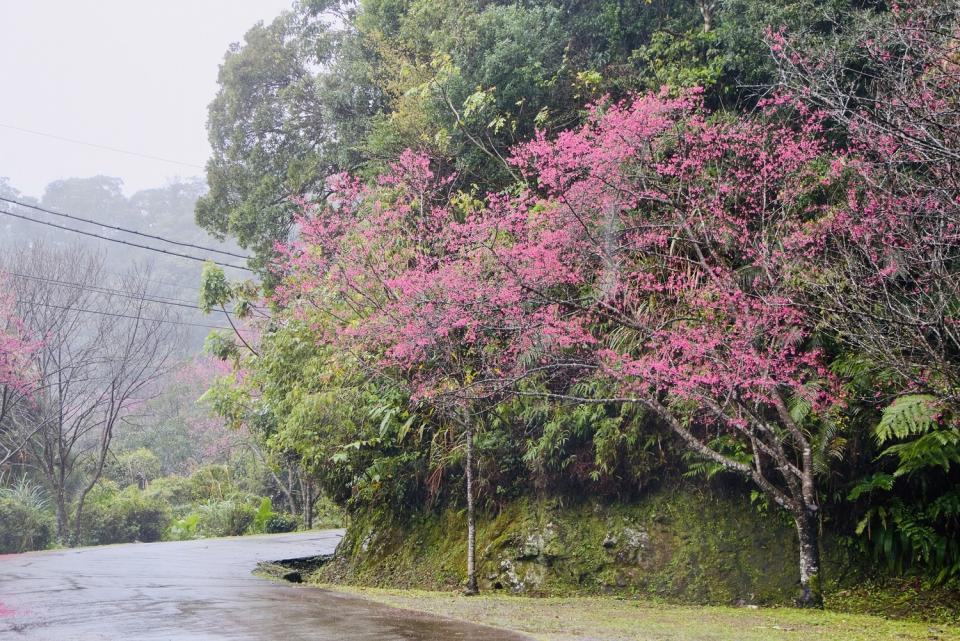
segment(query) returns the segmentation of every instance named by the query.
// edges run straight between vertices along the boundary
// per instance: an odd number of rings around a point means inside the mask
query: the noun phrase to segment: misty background
[[[218,242],[194,224],[194,204],[206,190],[202,169],[210,152],[206,131],[207,106],[217,93],[217,71],[227,49],[258,21],[269,21],[292,4],[292,0],[177,0],[161,3],[130,2],[123,0],[25,2],[0,0],[0,24],[6,26],[0,44],[0,71],[9,90],[0,104],[0,196],[64,213],[206,247],[237,251],[235,244]],[[0,214],[0,252],[39,241],[55,245],[82,243],[103,253],[108,265],[118,273],[135,262],[149,262],[156,292],[171,299],[195,304],[201,263],[78,234]],[[1,201],[0,210],[109,237],[138,242],[129,235]],[[197,327],[186,326],[189,348],[198,348],[211,325],[223,325],[223,319],[178,306],[180,319]],[[230,257],[191,250],[183,253],[232,262]],[[184,250],[141,238],[140,243],[180,251]],[[233,278],[249,276],[240,270],[227,270]]]

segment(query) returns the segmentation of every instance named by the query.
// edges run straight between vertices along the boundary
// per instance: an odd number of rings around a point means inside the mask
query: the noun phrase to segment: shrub
[[[193,512],[173,522],[167,533],[166,539],[178,541],[195,539],[199,537],[198,528],[201,516],[198,512]]]
[[[291,532],[295,530],[299,527],[299,522],[297,518],[291,515],[285,514],[275,514],[266,521],[263,529],[267,533],[280,533]]]
[[[254,522],[256,515],[256,510],[249,505],[230,499],[220,501],[211,501],[200,507],[199,512],[200,516],[198,531],[204,536],[238,536],[244,534]]]
[[[195,502],[212,501],[223,501],[236,492],[236,485],[229,467],[222,465],[206,465],[195,470],[188,479],[191,492],[191,497]]]
[[[24,504],[7,496],[0,496],[0,553],[14,553],[47,548],[52,541],[53,533],[52,519],[42,511],[34,506]]]
[[[161,473],[161,462],[153,452],[145,448],[138,449],[119,453],[108,466],[105,471],[107,477],[115,481],[122,487],[136,485],[143,490],[150,481],[159,477]]]
[[[143,492],[146,497],[155,498],[169,505],[175,518],[181,518],[187,516],[193,509],[192,484],[188,478],[177,476],[167,476],[152,481]]]
[[[20,477],[16,482],[4,487],[0,487],[0,497],[4,497],[12,500],[25,507],[41,512],[45,512],[49,504],[46,491],[42,485],[32,482],[26,477]],[[6,477],[0,473],[0,484],[6,481]]]
[[[263,497],[260,503],[259,509],[256,511],[254,520],[249,529],[249,533],[262,533],[266,531],[266,524],[275,514],[272,508],[272,500],[268,497]]]
[[[85,545],[100,545],[138,541],[143,542],[159,541],[171,522],[171,511],[169,505],[156,496],[147,496],[132,485],[120,493],[111,493],[106,491],[93,495],[94,500],[90,501],[83,514],[82,542]]]

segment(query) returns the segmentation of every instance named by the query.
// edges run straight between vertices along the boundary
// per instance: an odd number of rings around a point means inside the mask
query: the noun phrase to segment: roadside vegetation
[[[37,242],[4,250],[0,258],[0,315],[6,314],[4,348],[8,350],[0,368],[0,554],[56,547],[263,533],[339,524],[338,512],[303,476],[296,462],[275,460],[249,431],[230,429],[200,400],[206,387],[224,369],[216,361],[184,350],[190,339],[164,296],[153,291],[156,282],[153,272],[129,271],[123,291],[104,285],[109,268],[104,255],[84,245]],[[117,310],[118,298],[130,307]]]
[[[89,494],[83,516],[80,540],[70,542],[81,545],[99,545],[288,532],[304,529],[302,517],[274,507],[273,498],[255,492],[271,492],[266,480],[241,476],[243,471],[229,465],[207,464],[187,476],[170,475],[151,479],[142,485],[111,477],[100,480]],[[55,516],[43,487],[22,476],[14,485],[0,488],[0,553],[12,553],[44,549],[57,546]],[[338,509],[322,499],[314,507],[314,528],[340,527],[343,523]]]

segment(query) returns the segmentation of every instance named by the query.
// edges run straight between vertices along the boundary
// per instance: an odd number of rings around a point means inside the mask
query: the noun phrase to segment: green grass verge
[[[395,607],[436,614],[522,632],[541,641],[785,641],[960,641],[960,627],[950,625],[887,619],[876,616],[825,611],[808,611],[789,608],[749,608],[678,606],[651,601],[600,597],[537,598],[495,595],[465,597],[452,593],[353,587],[336,585],[320,587],[352,594]]]

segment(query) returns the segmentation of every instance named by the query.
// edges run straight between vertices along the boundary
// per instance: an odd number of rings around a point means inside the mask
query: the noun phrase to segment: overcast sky
[[[209,153],[205,129],[206,107],[215,95],[217,70],[226,49],[259,20],[270,21],[294,0],[0,0],[0,84],[0,176],[7,176],[14,187],[26,194],[39,197],[47,183],[59,178],[103,174],[123,178],[128,194],[143,188],[163,185],[170,177],[200,175]],[[126,155],[19,131],[13,127],[177,161],[184,165]]]

